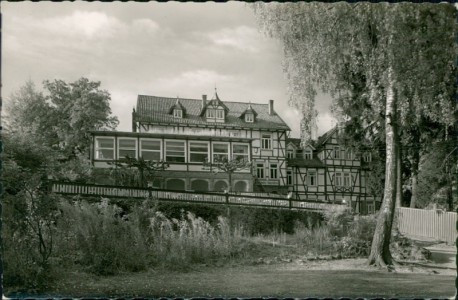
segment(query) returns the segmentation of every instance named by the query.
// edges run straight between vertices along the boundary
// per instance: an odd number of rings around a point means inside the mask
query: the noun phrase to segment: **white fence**
[[[457,236],[457,213],[453,212],[447,212],[440,210],[430,210],[407,208],[402,207],[397,209],[398,217],[398,228],[401,233],[409,236],[434,240],[445,242],[449,244],[454,244]]]

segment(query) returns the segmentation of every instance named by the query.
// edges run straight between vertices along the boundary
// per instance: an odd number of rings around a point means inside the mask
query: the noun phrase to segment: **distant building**
[[[109,163],[127,156],[149,160],[163,160],[169,163],[170,167],[161,173],[153,184],[155,188],[176,190],[211,191],[222,191],[228,188],[227,174],[214,174],[202,166],[204,161],[213,161],[223,158],[237,158],[252,161],[253,169],[234,173],[232,191],[239,192],[263,192],[283,194],[290,192],[295,198],[322,201],[340,202],[343,200],[355,203],[364,201],[365,209],[370,211],[374,210],[374,199],[366,194],[367,175],[362,158],[348,152],[337,144],[335,128],[319,138],[315,145],[308,145],[304,148],[300,147],[298,139],[288,138],[291,129],[274,110],[274,101],[270,100],[268,104],[222,101],[216,93],[210,101],[205,94],[199,99],[170,98],[138,95],[137,105],[132,114],[132,132],[92,131],[91,161],[96,169],[101,170],[98,183],[113,183],[105,170],[111,167]]]

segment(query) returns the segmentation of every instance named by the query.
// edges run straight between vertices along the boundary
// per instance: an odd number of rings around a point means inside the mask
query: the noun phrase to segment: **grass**
[[[449,297],[455,294],[454,282],[455,276],[402,273],[389,273],[361,268],[364,260],[349,260],[354,262],[356,268],[344,270],[310,270],[305,267],[297,269],[284,268],[284,265],[236,266],[220,268],[208,267],[200,267],[188,272],[168,271],[153,269],[143,272],[106,277],[99,277],[90,274],[78,272],[67,272],[55,285],[52,292],[43,296],[74,297],[182,297],[188,298],[193,297],[407,297],[436,298]]]

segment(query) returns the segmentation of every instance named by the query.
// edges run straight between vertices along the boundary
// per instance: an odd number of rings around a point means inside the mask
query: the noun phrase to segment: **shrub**
[[[64,218],[59,223],[62,244],[61,242],[59,246],[60,256],[70,258],[75,262],[87,267],[89,271],[99,275],[112,275],[124,270],[127,271],[138,271],[146,268],[146,264],[148,260],[148,252],[140,230],[139,219],[135,214],[131,214],[122,218],[120,208],[114,205],[110,205],[106,199],[97,205],[85,202],[81,202],[77,204],[71,204],[65,203],[61,206]]]

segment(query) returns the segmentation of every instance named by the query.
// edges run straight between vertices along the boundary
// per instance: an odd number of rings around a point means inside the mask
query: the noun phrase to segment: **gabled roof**
[[[316,148],[319,148],[323,146],[332,136],[337,130],[337,126],[328,131],[318,138],[316,144]]]
[[[296,149],[302,149],[301,144],[301,139],[299,138],[288,138],[287,141],[287,145],[291,144],[295,146]],[[313,141],[312,141],[305,146],[312,148],[310,149],[315,150],[316,150],[314,146],[312,144]]]
[[[203,106],[199,116],[203,116],[208,106],[212,106],[216,107],[221,106],[225,111],[226,113],[226,115],[229,110],[227,106],[220,100],[218,95],[216,91],[215,90],[215,95],[213,99],[207,102],[207,103],[204,107]]]
[[[251,103],[249,103],[247,108],[240,116],[240,118],[244,118],[245,114],[250,113],[252,113],[256,119],[257,115],[258,115],[256,111],[252,108]]]
[[[176,102],[176,98],[161,97],[153,96],[139,95],[137,101],[137,109],[134,115],[134,122],[137,122],[149,124],[160,123],[182,125],[187,125],[236,128],[252,128],[261,129],[284,130],[291,130],[287,124],[277,115],[269,115],[269,105],[252,103],[252,109],[258,113],[256,122],[252,123],[245,122],[238,117],[247,109],[247,102],[231,102],[218,100],[228,109],[224,123],[211,123],[206,121],[206,118],[201,116],[202,104],[202,99],[186,99],[180,98],[180,103],[186,110],[187,114],[186,118],[176,118],[168,114],[169,110]]]
[[[183,111],[183,117],[185,117],[186,113],[186,109],[181,103],[179,98],[177,96],[176,101],[176,103],[172,106],[170,108],[168,112],[168,114],[173,114],[173,112],[175,109],[179,109]]]

